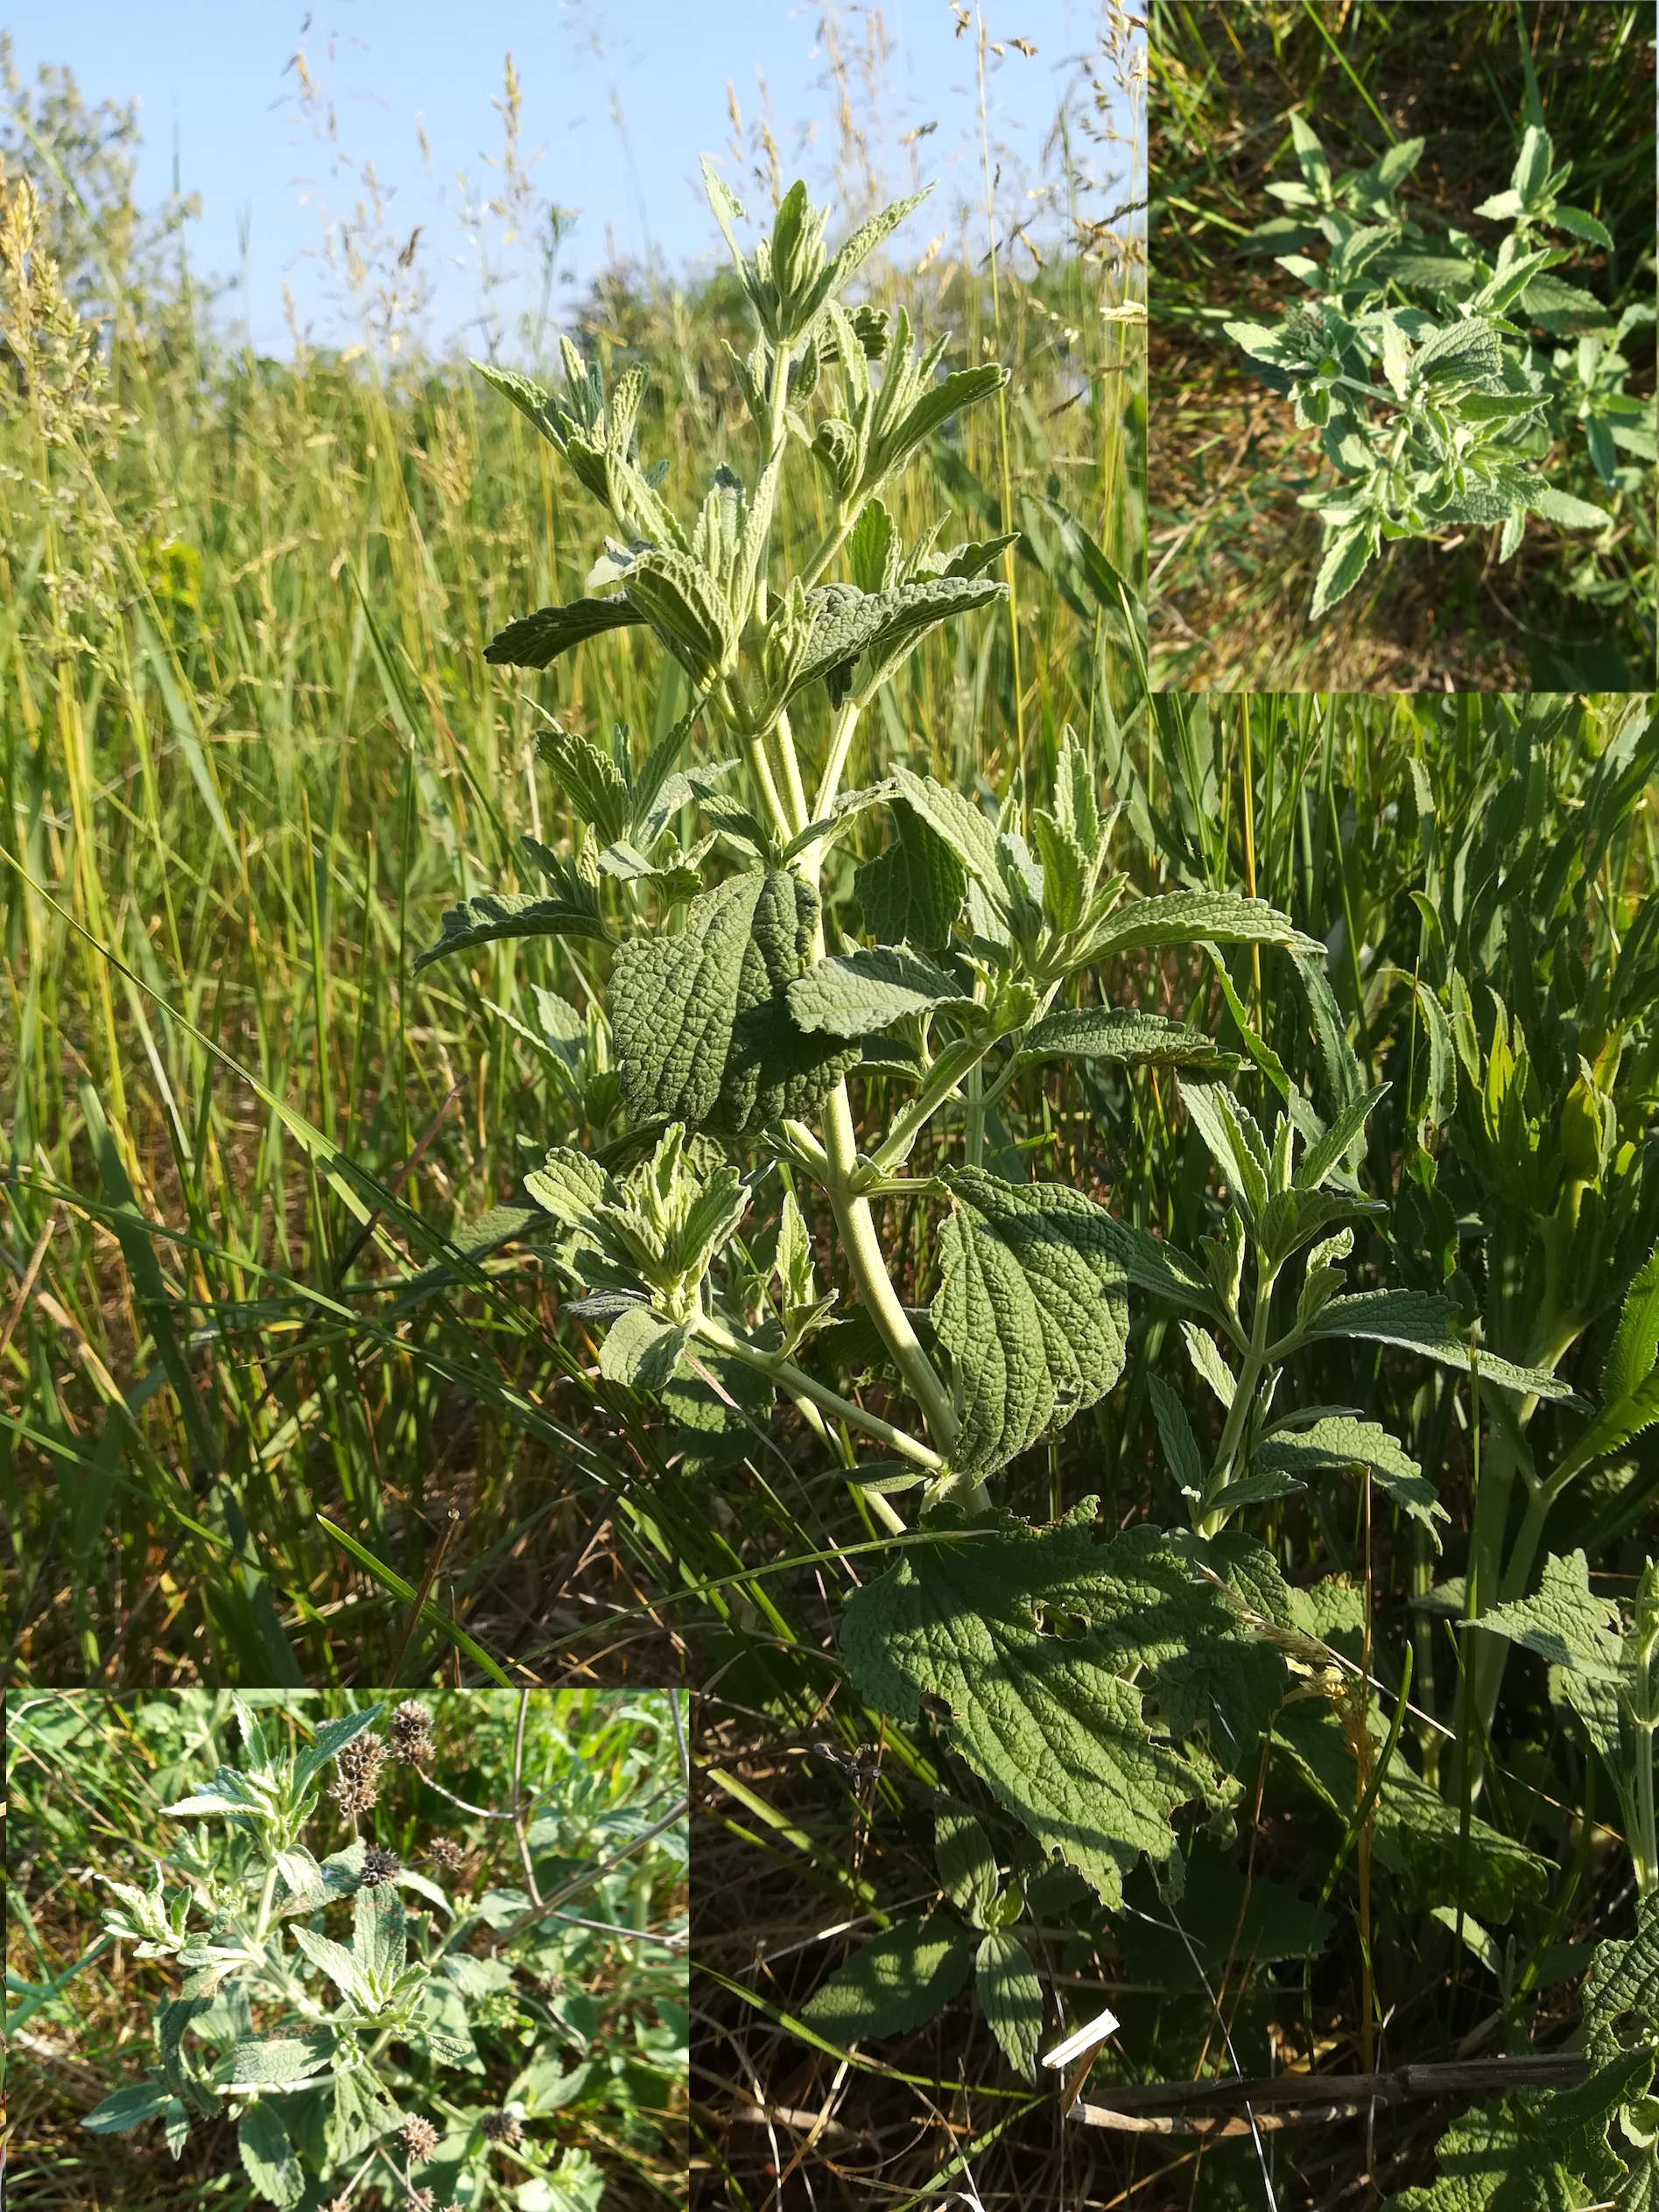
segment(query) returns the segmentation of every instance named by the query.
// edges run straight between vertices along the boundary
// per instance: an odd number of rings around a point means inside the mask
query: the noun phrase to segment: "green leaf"
[[[894,768],[894,781],[899,795],[913,812],[946,845],[968,875],[974,877],[1000,909],[1006,902],[997,860],[997,832],[980,806],[960,792],[930,776],[918,776],[902,763]]]
[[[1318,137],[1299,114],[1292,113],[1290,118],[1293,144],[1304,179],[1322,201],[1328,204],[1332,179],[1328,158]]]
[[[1512,220],[1522,212],[1522,205],[1520,193],[1512,187],[1488,198],[1476,207],[1473,212],[1479,216],[1495,221]]]
[[[299,2203],[306,2192],[306,2176],[280,2117],[271,2104],[261,2099],[245,2111],[237,2127],[241,2162],[259,2196],[287,2211]]]
[[[537,669],[546,667],[558,657],[588,638],[613,629],[643,622],[646,617],[623,594],[608,598],[586,599],[566,605],[547,607],[512,621],[493,637],[484,649],[484,659],[491,664]]]
[[[1167,1464],[1183,1494],[1199,1498],[1205,1488],[1206,1476],[1202,1456],[1184,1405],[1172,1389],[1157,1375],[1148,1376],[1148,1385],[1160,1439]]]
[[[1370,1468],[1374,1482],[1402,1509],[1431,1530],[1438,1550],[1440,1541],[1433,1521],[1451,1518],[1416,1463],[1395,1438],[1376,1423],[1346,1415],[1326,1415],[1303,1429],[1276,1432],[1263,1440],[1252,1454],[1251,1465],[1257,1470],[1287,1474],[1300,1479],[1323,1469]]]
[[[644,616],[659,639],[685,667],[700,690],[713,684],[726,670],[735,650],[740,620],[715,580],[696,559],[671,547],[661,547],[642,553],[628,568],[626,600]]]
[[[967,871],[947,841],[908,804],[897,803],[890,810],[897,837],[855,871],[854,889],[868,932],[885,944],[911,944],[931,951],[945,947],[967,894]]]
[[[403,2124],[404,2118],[384,2084],[367,2065],[335,2076],[334,2103],[327,2136],[329,2156],[335,2163],[361,2156],[385,2134]]]
[[[1637,1907],[1637,1934],[1629,1941],[1605,1940],[1598,1944],[1585,1984],[1583,2004],[1584,2027],[1589,2047],[1599,2058],[1623,2047],[1617,2026],[1626,2020],[1650,2036],[1659,2028],[1659,1896],[1649,1896]]]
[[[691,1335],[688,1326],[671,1324],[648,1305],[636,1303],[620,1315],[608,1330],[601,1351],[600,1369],[606,1378],[627,1387],[659,1394],[674,1375]]]
[[[354,1899],[353,1956],[372,1986],[387,1992],[405,1964],[407,1930],[403,1903],[393,1885],[385,1884],[358,1890]]]
[[[1577,331],[1604,326],[1611,320],[1608,309],[1592,293],[1544,271],[1533,277],[1518,302],[1519,316],[1536,325],[1550,335],[1567,336]]]
[[[1185,891],[1138,900],[1113,915],[1091,938],[1089,959],[1099,961],[1121,952],[1209,942],[1219,944],[1276,944],[1323,956],[1324,944],[1298,932],[1287,916],[1265,902],[1233,894],[1206,891]]]
[[[1416,372],[1424,383],[1438,387],[1452,385],[1477,385],[1501,378],[1502,370],[1501,341],[1499,334],[1488,322],[1473,317],[1455,322],[1427,341],[1418,350],[1415,363]]]
[[[850,688],[854,665],[862,656],[868,658],[866,688],[884,678],[926,634],[949,618],[1007,595],[1006,584],[986,578],[939,577],[913,580],[879,593],[865,594],[847,585],[820,586],[807,596],[814,617],[804,661],[790,686],[791,695],[819,678],[829,683],[833,704]]]
[[[996,1899],[998,1885],[995,1858],[981,1823],[970,1814],[946,1802],[937,1813],[935,1829],[935,1855],[942,1888],[976,1928],[985,1928]]]
[[[1414,1350],[1443,1365],[1467,1371],[1471,1364],[1470,1348],[1452,1326],[1456,1311],[1450,1301],[1436,1295],[1408,1289],[1391,1289],[1360,1293],[1334,1299],[1306,1326],[1307,1338],[1345,1337],[1390,1344]],[[1515,1392],[1578,1403],[1569,1385],[1544,1370],[1520,1367],[1481,1348],[1478,1355],[1481,1385],[1496,1384]]]
[[[1175,1844],[1170,1818],[1183,1803],[1206,1794],[1205,1775],[1154,1738],[1142,1714],[1143,1690],[1112,1672],[1108,1645],[1093,1635],[1056,1637],[1038,1626],[1052,1606],[1086,1616],[1110,1592],[1110,1550],[1096,1547],[1088,1533],[1095,1502],[1088,1499],[1067,1520],[1037,1530],[1002,1515],[993,1526],[910,1546],[887,1574],[854,1594],[843,1616],[842,1645],[858,1693],[876,1708],[909,1724],[919,1720],[923,1696],[945,1703],[950,1741],[1046,1852],[1058,1850],[1114,1907],[1121,1903],[1121,1879],[1143,1850],[1161,1862]]]
[[[1446,1894],[1446,1869],[1460,1864],[1460,1809],[1427,1785],[1397,1752],[1386,1773],[1374,1810],[1374,1850],[1378,1862],[1400,1877],[1407,1910],[1424,1909]],[[1340,1822],[1346,1824],[1359,1798],[1354,1756],[1339,1718],[1328,1710],[1292,1703],[1284,1705],[1274,1720],[1276,1752],[1282,1744],[1307,1781]],[[1548,1871],[1543,1860],[1476,1815],[1471,1821],[1467,1846],[1468,1906],[1484,1919],[1501,1925],[1513,1914],[1517,1899],[1543,1896]],[[1374,1741],[1380,1741],[1387,1730],[1374,1699],[1367,1719]]]
[[[1652,1374],[1659,1352],[1659,1245],[1657,1241],[1626,1291],[1619,1322],[1601,1371],[1600,1385],[1603,1400],[1609,1408],[1627,1398]]]
[[[1475,424],[1517,421],[1542,411],[1547,403],[1543,395],[1470,392],[1458,397],[1454,410],[1460,421]]]
[[[1610,251],[1613,246],[1613,237],[1604,224],[1587,211],[1570,205],[1557,203],[1548,219],[1549,226],[1565,230],[1571,235],[1593,242]]]
[[[1059,1010],[1039,1020],[1018,1042],[1019,1057],[1025,1062],[1060,1059],[1102,1059],[1124,1064],[1188,1066],[1231,1072],[1238,1064],[1237,1056],[1222,1051],[1206,1033],[1165,1017],[1128,1007],[1096,1007]]]
[[[1512,176],[1512,185],[1524,209],[1533,207],[1548,178],[1552,162],[1551,143],[1549,135],[1540,125],[1528,124]]]
[[[1566,1558],[1552,1555],[1547,1559],[1537,1593],[1527,1598],[1493,1608],[1479,1615],[1478,1626],[1538,1653],[1553,1665],[1592,1681],[1616,1686],[1620,1675],[1621,1626],[1618,1606],[1591,1593],[1586,1555],[1578,1549]]]
[[[802,2019],[833,2041],[847,2045],[870,2037],[896,2034],[922,2026],[960,1994],[967,1983],[973,1962],[973,1948],[966,1934],[949,1924],[913,1920],[898,1922],[861,1948],[817,1990],[802,2009]]]
[[[1607,513],[1591,503],[1547,484],[1529,495],[1528,503],[1535,513],[1563,528],[1581,529],[1600,529],[1610,525],[1613,518]]]
[[[1357,585],[1377,550],[1376,527],[1367,519],[1361,519],[1330,530],[1325,538],[1311,610],[1311,620],[1318,621]]]
[[[1374,1108],[1387,1093],[1391,1085],[1384,1082],[1348,1102],[1325,1132],[1309,1149],[1295,1175],[1294,1183],[1299,1189],[1315,1190],[1344,1162]]]
[[[352,2006],[365,2011],[374,2011],[377,1999],[353,1952],[334,1941],[297,1923],[292,1929],[294,1940],[305,1955],[332,1981]]]
[[[1132,1286],[1163,1301],[1220,1318],[1214,1293],[1206,1273],[1177,1246],[1109,1215],[1100,1233]]]
[[[334,2033],[323,2027],[299,2036],[257,2039],[236,2043],[217,2061],[214,2078],[226,2087],[282,2088],[293,2086],[332,2068],[336,2052]]]
[[[977,1169],[943,1174],[957,1208],[941,1231],[938,1247],[942,1280],[931,1310],[939,1342],[950,1355],[962,1427],[952,1458],[958,1469],[982,1473],[1004,1464],[1050,1428],[1103,1395],[1121,1373],[1128,1321],[1125,1272],[1102,1225],[1106,1211],[1077,1191],[1058,1185],[1005,1183]]]
[[[994,1931],[983,1936],[974,1960],[976,1990],[982,2011],[1009,2063],[1028,2080],[1034,2080],[1043,2020],[1043,1996],[1040,1984],[1025,1946],[1011,1935]]]
[[[312,1743],[299,1752],[295,1761],[295,1786],[302,1790],[338,1752],[375,1722],[385,1708],[379,1703],[326,1722],[318,1728]]]
[[[1260,1218],[1268,1199],[1268,1161],[1265,1148],[1252,1120],[1232,1093],[1219,1085],[1181,1080],[1178,1084],[1181,1098],[1229,1189],[1250,1224]]]
[[[609,940],[610,933],[599,912],[597,889],[576,878],[573,870],[568,895],[548,899],[533,894],[487,893],[443,912],[439,941],[419,953],[412,965],[416,972],[454,953],[490,941],[544,936]]]
[[[823,959],[788,986],[788,1008],[800,1030],[851,1038],[885,1029],[906,1016],[924,1014],[939,1006],[971,1005],[972,992],[922,953],[902,947],[884,945]]]
[[[802,973],[815,934],[817,895],[796,874],[780,872],[742,874],[689,902],[682,932],[670,937],[633,937],[621,947],[612,973],[611,1012],[625,1106],[636,1121],[660,1116],[737,1137],[782,1116],[808,1113],[858,1059],[857,1049],[802,1034],[788,1011],[787,986]]]
[[[124,2131],[139,2125],[152,2117],[169,2115],[170,2108],[185,2109],[162,2080],[151,2077],[116,2090],[104,2099],[80,2122],[82,2128],[100,2133]]]

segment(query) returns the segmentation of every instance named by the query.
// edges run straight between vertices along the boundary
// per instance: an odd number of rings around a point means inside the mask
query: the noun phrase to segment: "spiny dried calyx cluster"
[[[389,1721],[387,1737],[362,1734],[342,1747],[335,1759],[336,1778],[329,1791],[346,1818],[354,1819],[370,1808],[376,1801],[383,1770],[387,1761],[419,1767],[430,1760],[435,1752],[431,1714],[416,1701],[405,1701],[395,1709]]]

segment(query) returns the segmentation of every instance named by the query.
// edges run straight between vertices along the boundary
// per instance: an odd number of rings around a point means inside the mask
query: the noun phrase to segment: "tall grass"
[[[0,1232],[9,1283],[0,1333],[13,1665],[21,1679],[176,1682],[678,1675],[687,1588],[739,1567],[729,1514],[665,1465],[629,1407],[599,1379],[580,1325],[556,1326],[556,1308],[533,1261],[459,1253],[451,1239],[517,1187],[518,1174],[555,1140],[583,1141],[584,1111],[521,1020],[533,982],[587,1002],[580,953],[500,948],[467,975],[411,961],[457,897],[517,881],[516,839],[567,828],[558,793],[538,783],[530,693],[570,724],[663,728],[678,709],[643,655],[608,641],[523,688],[482,663],[482,643],[505,620],[580,591],[595,544],[594,513],[512,411],[457,362],[301,349],[287,362],[211,343],[187,293],[123,292],[110,227],[81,221],[77,199],[39,127],[25,149],[40,197],[34,240],[14,172],[8,403],[0,425],[0,775],[8,1018],[0,1044],[10,1165]],[[1102,317],[1136,281],[1114,235],[1043,263],[1003,235],[995,304],[979,241],[937,255],[922,277],[889,266],[877,286],[886,304],[909,298],[977,361],[994,348],[1016,365],[1007,421],[940,446],[900,520],[907,531],[952,516],[967,532],[998,516],[1006,497],[1024,523],[1016,697],[1009,625],[913,663],[888,733],[956,778],[1038,773],[1065,722],[1131,710],[1135,671],[1106,645],[1128,628],[1121,597],[1097,598],[1089,543],[1138,592],[1143,418],[1135,321]],[[742,404],[722,346],[741,320],[725,279],[687,289],[620,270],[599,288],[579,333],[606,369],[642,360],[652,375],[644,435],[671,460],[668,492],[693,505]],[[791,544],[820,534],[810,505],[783,518]],[[777,1534],[815,1546],[762,1483]],[[86,312],[107,309],[111,337],[88,353]]]

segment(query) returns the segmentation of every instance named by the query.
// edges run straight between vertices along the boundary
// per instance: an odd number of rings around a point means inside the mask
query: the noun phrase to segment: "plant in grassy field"
[[[235,2122],[242,2166],[257,2197],[280,2207],[355,2204],[366,2191],[391,2192],[397,2203],[534,2204],[550,2212],[594,2212],[604,2183],[600,2168],[580,2147],[552,2158],[524,2124],[566,2103],[592,2070],[532,2060],[512,2083],[503,2107],[481,2110],[467,2095],[466,2076],[484,2074],[474,2032],[494,2026],[523,2026],[510,1959],[461,1949],[461,1939],[482,1926],[510,1931],[538,1918],[523,1892],[491,1892],[475,1907],[361,1837],[320,1858],[308,1844],[327,1769],[338,1817],[353,1824],[374,1805],[388,1761],[420,1766],[433,1758],[430,1714],[412,1700],[395,1710],[384,1738],[369,1733],[383,1709],[376,1703],[323,1724],[303,1749],[285,1749],[275,1716],[259,1717],[236,1698],[244,1752],[165,1810],[168,1818],[222,1823],[157,1860],[149,1888],[109,1880],[119,1902],[104,1912],[106,1925],[141,1958],[173,1960],[185,1977],[155,2017],[157,2061],[143,2080],[110,2095],[81,2124],[96,2133],[119,2132],[159,2117],[175,2159],[196,2124],[222,2117]],[[327,1933],[330,1914],[350,1907],[350,1942]],[[434,1868],[453,1867],[453,1838],[426,1855]],[[559,2029],[566,2040],[586,2041],[586,2026],[573,2013]]]
[[[1397,143],[1367,168],[1334,174],[1319,137],[1299,115],[1290,119],[1301,179],[1266,187],[1291,212],[1257,228],[1256,237],[1288,248],[1275,257],[1307,291],[1275,325],[1231,320],[1224,327],[1268,382],[1293,397],[1297,424],[1315,433],[1338,481],[1300,496],[1320,517],[1325,535],[1311,613],[1316,621],[1356,586],[1385,542],[1496,525],[1501,562],[1518,550],[1529,512],[1567,529],[1606,529],[1614,516],[1550,480],[1562,446],[1583,438],[1599,483],[1610,494],[1637,492],[1648,480],[1655,455],[1654,402],[1626,393],[1622,341],[1655,312],[1641,302],[1614,319],[1592,294],[1549,273],[1577,249],[1555,242],[1560,235],[1610,249],[1613,242],[1595,215],[1561,199],[1573,165],[1556,165],[1550,137],[1537,121],[1527,124],[1509,188],[1482,201],[1476,215],[1509,226],[1494,251],[1457,228],[1432,239],[1396,202],[1424,147],[1421,138]],[[1535,345],[1533,328],[1567,343]]]
[[[1580,2088],[1515,2098],[1467,2114],[1442,2137],[1438,2146],[1438,2180],[1387,2199],[1383,2212],[1501,2212],[1512,2207],[1603,2208],[1603,2212],[1647,2212],[1659,2199],[1659,2100],[1650,2093],[1659,2058],[1659,1900],[1650,1891],[1638,1914],[1636,1935],[1630,1941],[1605,1941],[1597,1946],[1584,1984],[1582,2040],[1593,2070]]]
[[[1648,1009],[1659,987],[1659,909],[1649,894],[1622,924],[1581,893],[1615,846],[1638,832],[1645,793],[1659,766],[1659,722],[1642,703],[1624,712],[1566,817],[1545,820],[1550,748],[1576,740],[1585,711],[1577,699],[1539,697],[1524,703],[1511,737],[1451,810],[1424,765],[1412,768],[1423,885],[1415,894],[1422,942],[1416,974],[1379,980],[1407,990],[1421,1031],[1393,1235],[1397,1262],[1410,1281],[1470,1304],[1479,1290],[1490,1351],[1552,1376],[1585,1334],[1613,1323],[1599,1373],[1600,1408],[1540,1441],[1534,1422],[1543,1394],[1482,1394],[1492,1431],[1480,1465],[1465,1602],[1473,1619],[1528,1595],[1550,1515],[1574,1488],[1620,1457],[1659,1415],[1659,1263],[1650,1150],[1659,1099]],[[1478,1633],[1469,1639],[1466,1688],[1475,1724],[1466,1749],[1477,1778],[1504,1676],[1505,1644]],[[1567,1415],[1590,1410],[1562,1400]]]
[[[636,439],[643,375],[627,369],[609,390],[568,347],[563,399],[504,371],[484,372],[561,453],[615,523],[584,599],[517,620],[487,650],[495,662],[535,667],[604,628],[645,628],[692,682],[696,703],[645,755],[551,726],[543,749],[583,827],[571,852],[527,847],[545,891],[481,897],[449,912],[429,959],[508,936],[583,939],[608,957],[608,1050],[628,1127],[595,1154],[555,1146],[526,1185],[556,1226],[552,1256],[603,1337],[603,1373],[690,1418],[754,1428],[782,1395],[824,1440],[873,1526],[915,1539],[847,1605],[843,1646],[860,1696],[903,1723],[939,1700],[953,1743],[1042,1851],[1058,1852],[1111,1905],[1141,1855],[1169,1864],[1184,1806],[1224,1814],[1299,1667],[1325,1668],[1331,1609],[1290,1591],[1271,1551],[1232,1522],[1332,1471],[1360,1470],[1429,1528],[1442,1510],[1399,1442],[1348,1408],[1283,1403],[1287,1361],[1310,1344],[1398,1345],[1467,1374],[1470,1335],[1451,1297],[1391,1289],[1341,1294],[1353,1224],[1376,1214],[1354,1171],[1379,1088],[1365,1082],[1319,963],[1325,949],[1265,902],[1216,888],[1130,898],[1088,748],[1067,729],[1044,804],[1017,783],[995,807],[890,754],[863,785],[842,788],[861,714],[925,634],[1002,596],[988,572],[1009,541],[903,549],[881,491],[953,411],[999,389],[995,367],[935,378],[945,341],[916,356],[903,313],[889,327],[842,304],[839,291],[907,207],[888,209],[832,256],[798,185],[783,199],[770,243],[738,263],[759,332],[739,376],[758,439],[749,474],[722,464],[691,528],[664,505]],[[1072,1186],[1031,1179],[995,1111],[1023,1071],[1049,1061],[1171,1070],[1226,1190],[1199,1256],[1128,1224]],[[1192,1527],[1094,1538],[1095,1500],[1040,1529],[993,1504],[998,1473],[1114,1387],[1123,1371],[1131,1296],[1179,1317],[1196,1371],[1220,1401],[1219,1440],[1207,1451],[1169,1391],[1154,1393],[1165,1450]],[[1265,1130],[1225,1079],[1238,1064],[1204,1032],[1136,1003],[1090,1003],[1089,980],[1107,961],[1206,947],[1277,1115]],[[1335,1108],[1327,1121],[1250,1024],[1220,959],[1222,945],[1283,949],[1313,1013]],[[1294,1744],[1312,1787],[1350,1808],[1371,1770],[1377,1702],[1349,1662]],[[992,1907],[972,1884],[991,2019],[1022,2064],[1040,2011]],[[782,575],[770,530],[782,470],[811,460],[824,476],[823,533],[799,572]],[[1378,1850],[1409,1857],[1412,1836],[1447,1842],[1445,1808],[1402,1763],[1377,1788]],[[1531,1855],[1474,1823],[1480,1895],[1501,1918],[1542,1873]],[[1493,1355],[1481,1362],[1491,1391],[1564,1399],[1564,1383]],[[934,1984],[967,1957],[967,1937],[911,1931]],[[876,1119],[859,1084],[879,1071],[903,1102]],[[852,867],[843,854],[879,814],[886,841]],[[940,1131],[959,1115],[964,1157],[948,1164]],[[710,194],[728,235],[739,211],[714,179]],[[880,1413],[857,1394],[872,1379],[889,1391]],[[833,1224],[827,1274],[813,1225]]]

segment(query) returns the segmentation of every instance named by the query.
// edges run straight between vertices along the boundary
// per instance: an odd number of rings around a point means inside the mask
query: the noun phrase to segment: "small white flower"
[[[1094,2019],[1075,2030],[1062,2041],[1043,2055],[1041,2064],[1051,2068],[1064,2068],[1087,2054],[1092,2055],[1119,2026],[1117,2017],[1108,2010],[1104,2010]]]

